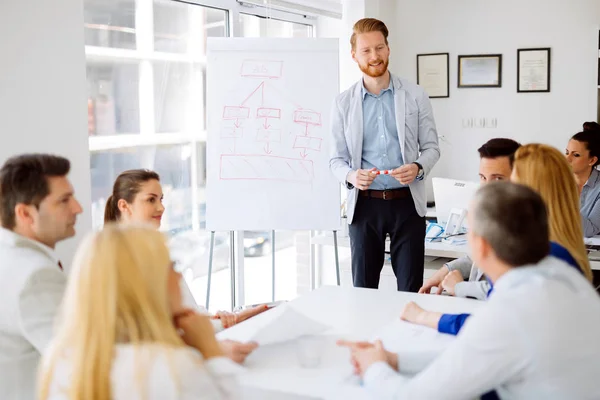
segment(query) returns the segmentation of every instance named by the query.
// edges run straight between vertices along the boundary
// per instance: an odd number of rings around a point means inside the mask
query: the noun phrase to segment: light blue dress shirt
[[[378,96],[367,91],[363,84],[362,88],[363,106],[363,143],[361,169],[377,168],[379,170],[389,170],[397,168],[403,165],[403,161],[396,123],[394,92],[394,88],[391,80],[387,89],[382,90]],[[378,175],[368,189],[383,190],[404,187],[396,179],[389,175]]]
[[[585,185],[583,186],[580,198],[580,211],[582,218],[583,228],[585,237],[590,237],[600,234],[600,173],[597,169],[593,168],[589,178]]]

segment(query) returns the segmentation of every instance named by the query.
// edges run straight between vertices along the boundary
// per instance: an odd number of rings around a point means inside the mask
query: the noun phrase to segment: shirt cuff
[[[438,332],[443,333],[454,335],[457,335],[460,330],[464,324],[466,320],[471,314],[442,314],[438,323]]]
[[[354,171],[353,169],[349,169],[346,174],[346,177],[344,182],[347,189],[349,189],[349,190],[354,188],[354,184],[353,186],[348,180],[348,176]]]
[[[455,297],[461,297],[466,298],[468,295],[468,285],[467,284],[472,282],[460,282],[455,285],[454,291],[455,293]]]
[[[365,387],[372,386],[377,386],[379,382],[388,378],[389,377],[398,376],[397,372],[392,369],[387,363],[383,361],[379,361],[371,365],[364,374],[363,379],[363,383]]]

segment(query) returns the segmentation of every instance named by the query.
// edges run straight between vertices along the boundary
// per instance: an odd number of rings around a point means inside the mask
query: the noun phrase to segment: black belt
[[[408,197],[411,196],[410,189],[407,187],[401,188],[386,190],[374,190],[358,191],[361,196],[374,198],[386,200],[390,200]]]

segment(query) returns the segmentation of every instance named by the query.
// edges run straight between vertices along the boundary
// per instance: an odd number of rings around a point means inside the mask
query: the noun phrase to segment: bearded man
[[[355,23],[350,41],[352,46],[351,55],[363,73],[363,78],[337,97],[332,108],[332,142],[330,164],[331,171],[348,190],[347,213],[351,246],[353,283],[355,287],[377,288],[384,261],[386,236],[390,237],[390,255],[399,291],[417,292],[423,283],[426,200],[425,179],[440,157],[437,132],[429,98],[421,87],[388,72],[390,50],[387,39],[389,30],[381,20],[366,18]]]

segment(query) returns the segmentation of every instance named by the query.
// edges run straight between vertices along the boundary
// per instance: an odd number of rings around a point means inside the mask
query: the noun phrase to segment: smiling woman
[[[142,220],[150,223],[158,228],[160,224],[164,208],[162,204],[163,195],[159,175],[155,172],[143,169],[136,169],[123,172],[117,178],[113,187],[113,191],[106,204],[105,211],[104,222],[130,221],[133,220],[138,221]]]

